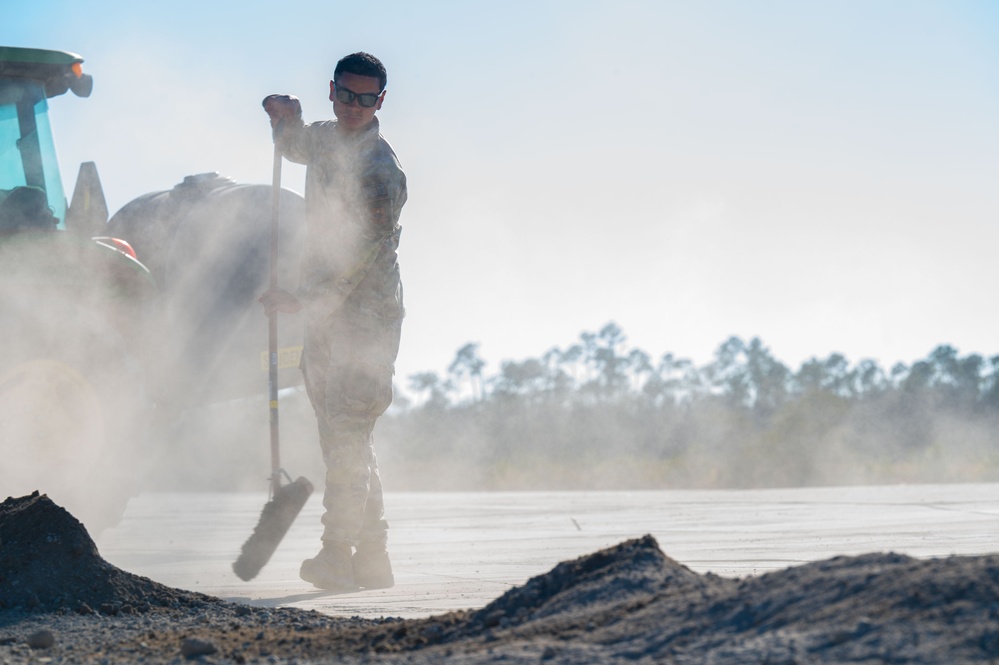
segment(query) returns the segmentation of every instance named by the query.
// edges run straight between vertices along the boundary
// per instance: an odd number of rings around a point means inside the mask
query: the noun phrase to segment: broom
[[[259,521],[253,533],[242,547],[240,555],[233,565],[233,570],[241,580],[247,581],[255,577],[269,560],[314,489],[308,478],[302,477],[285,485],[281,483],[282,475],[290,481],[290,477],[281,469],[279,453],[278,384],[277,323],[278,313],[275,309],[269,314],[268,357],[268,379],[271,457],[270,499],[264,507]],[[270,245],[269,286],[271,290],[277,288],[277,275],[278,223],[280,207],[281,154],[275,145],[273,168],[273,185]]]

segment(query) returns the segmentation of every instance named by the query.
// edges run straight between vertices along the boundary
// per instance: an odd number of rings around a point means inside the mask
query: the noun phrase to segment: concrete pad
[[[267,494],[146,494],[132,500],[121,525],[102,534],[97,542],[103,557],[116,566],[167,585],[255,605],[298,607],[333,615],[424,617],[457,609],[478,608],[559,563],[650,532],[667,555],[694,570],[730,577],[753,575],[835,556],[888,550],[924,558],[999,552],[999,484],[928,485],[713,491],[388,493],[385,498],[396,584],[392,589],[335,594],[315,589],[298,578],[298,565],[320,549],[321,489],[312,496],[267,566],[250,583],[239,580],[230,568],[260,517]]]

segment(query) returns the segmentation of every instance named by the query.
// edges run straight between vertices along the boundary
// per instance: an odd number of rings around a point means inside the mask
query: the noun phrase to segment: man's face
[[[384,100],[384,92],[380,91],[379,80],[375,77],[362,76],[350,73],[342,73],[337,80],[330,82],[330,98],[333,103],[334,114],[342,128],[350,132],[354,132],[365,128],[370,124],[375,114],[381,107]],[[377,96],[377,100],[373,106],[365,107],[360,104],[359,95],[372,95]],[[337,98],[337,88],[341,94],[352,93],[355,97],[349,104]]]

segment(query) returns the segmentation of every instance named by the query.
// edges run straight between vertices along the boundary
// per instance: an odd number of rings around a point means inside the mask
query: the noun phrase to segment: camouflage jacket
[[[347,134],[338,130],[337,121],[324,121],[305,124],[299,117],[283,121],[275,130],[275,142],[287,160],[307,165],[305,198],[307,213],[306,246],[302,258],[299,286],[296,293],[312,320],[325,320],[342,305],[350,312],[386,320],[397,320],[403,316],[402,291],[397,255],[401,229],[398,218],[407,199],[406,177],[392,148],[379,132],[379,122],[375,117],[370,126],[357,134]]]

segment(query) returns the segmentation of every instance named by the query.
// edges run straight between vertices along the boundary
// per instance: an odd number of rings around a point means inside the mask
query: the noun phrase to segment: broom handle
[[[278,312],[274,309],[268,318],[268,381],[271,460],[271,493],[274,497],[281,486],[280,479],[279,432],[277,327]],[[278,224],[280,209],[280,196],[282,157],[276,144],[273,158],[271,230],[270,234],[269,287],[272,291],[277,288],[278,237]]]

